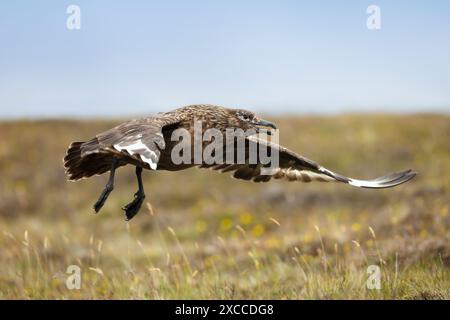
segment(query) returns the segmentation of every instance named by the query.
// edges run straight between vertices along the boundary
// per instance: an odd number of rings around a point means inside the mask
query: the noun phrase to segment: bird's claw
[[[132,219],[139,211],[145,198],[145,195],[137,193],[135,194],[135,198],[133,201],[126,205],[122,208],[125,212],[126,220],[128,221]]]

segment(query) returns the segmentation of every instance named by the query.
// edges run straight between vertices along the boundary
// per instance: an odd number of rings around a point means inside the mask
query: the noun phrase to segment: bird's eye
[[[237,115],[241,120],[245,121],[249,121],[253,119],[253,117],[251,115],[243,113],[238,113]]]

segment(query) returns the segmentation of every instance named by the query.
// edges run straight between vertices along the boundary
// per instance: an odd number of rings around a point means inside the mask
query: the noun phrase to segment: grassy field
[[[144,178],[148,202],[138,216],[127,224],[120,208],[131,200],[136,189],[133,167],[119,169],[115,189],[100,214],[93,214],[92,206],[106,182],[106,175],[75,183],[66,181],[61,162],[67,146],[73,140],[84,140],[121,121],[25,121],[0,123],[0,295],[1,299],[89,299],[93,298],[204,299],[336,299],[450,299],[450,117],[433,115],[344,115],[334,117],[296,117],[272,118],[280,127],[280,143],[338,172],[356,178],[370,178],[393,171],[411,168],[420,172],[414,180],[397,188],[377,191],[356,189],[345,185],[312,183],[305,184],[276,181],[265,184],[256,184],[235,180],[227,175],[205,170],[193,169],[177,173],[145,172]],[[366,286],[368,265],[378,265],[381,269],[381,290],[369,290]],[[66,287],[67,269],[71,264],[81,267],[81,289],[70,290]]]

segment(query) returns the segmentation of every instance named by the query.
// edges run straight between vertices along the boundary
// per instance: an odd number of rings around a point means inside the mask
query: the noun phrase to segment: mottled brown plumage
[[[176,171],[186,169],[194,166],[232,173],[235,178],[257,182],[266,182],[272,179],[284,179],[303,182],[316,181],[332,181],[346,183],[354,186],[368,188],[382,188],[391,187],[408,181],[414,177],[416,173],[409,170],[384,176],[376,179],[367,181],[348,178],[335,173],[269,140],[261,139],[255,135],[246,136],[244,148],[236,147],[236,152],[245,152],[245,163],[229,163],[209,164],[205,162],[194,163],[194,152],[191,152],[191,163],[174,164],[171,156],[172,150],[179,142],[171,140],[172,134],[176,129],[185,128],[191,135],[191,146],[195,143],[194,128],[194,121],[202,121],[202,132],[212,128],[217,129],[225,135],[226,129],[239,128],[245,130],[253,129],[257,131],[263,128],[276,128],[274,124],[258,118],[250,111],[239,109],[231,109],[210,105],[193,105],[145,118],[129,121],[102,133],[87,142],[75,142],[71,144],[64,159],[64,165],[70,181],[101,174],[110,171],[110,178],[98,201],[94,206],[96,213],[100,210],[113,188],[114,182],[114,175],[116,168],[129,164],[136,166],[136,172],[139,189],[133,201],[124,208],[128,221],[139,211],[145,197],[141,177],[142,169]],[[265,146],[272,152],[279,152],[279,165],[269,172],[261,170],[268,166],[259,162],[249,164],[249,151],[254,146]],[[202,142],[204,148],[210,142]],[[225,155],[226,144],[223,151]]]

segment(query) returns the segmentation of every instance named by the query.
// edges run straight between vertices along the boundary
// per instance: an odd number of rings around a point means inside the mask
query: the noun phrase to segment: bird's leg
[[[141,173],[142,175],[142,167],[136,167],[136,175],[138,183],[138,190],[135,194],[134,196],[134,200],[122,208],[125,212],[126,218],[126,220],[130,220],[138,213],[145,198],[145,195],[142,180]]]
[[[99,211],[103,206],[109,195],[112,191],[114,187],[114,181],[115,171],[117,167],[117,159],[113,158],[111,167],[109,179],[105,187],[96,203],[93,206],[96,213],[100,212]]]

